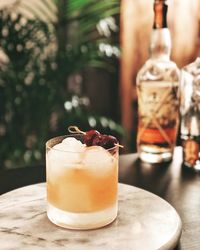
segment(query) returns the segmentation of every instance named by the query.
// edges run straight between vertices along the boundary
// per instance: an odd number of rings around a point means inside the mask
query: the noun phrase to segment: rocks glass
[[[83,135],[79,134],[74,135],[57,137],[50,140],[46,143],[46,160],[47,182],[47,213],[48,217],[53,223],[62,227],[73,229],[91,229],[104,226],[110,223],[116,218],[118,209],[117,202],[118,167],[118,145],[108,150],[98,146],[87,147],[81,143],[83,139]]]

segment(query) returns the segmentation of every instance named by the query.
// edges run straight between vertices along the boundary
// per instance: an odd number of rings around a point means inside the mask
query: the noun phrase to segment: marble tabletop
[[[4,250],[47,249],[92,250],[101,249],[108,250],[140,250],[173,249],[178,242],[181,234],[181,220],[174,208],[165,201],[157,196],[153,194],[138,188],[129,185],[119,184],[119,211],[117,219],[111,224],[103,228],[94,230],[82,231],[68,230],[56,226],[49,221],[46,215],[46,206],[45,195],[46,197],[45,183],[23,187],[0,196],[0,248]]]

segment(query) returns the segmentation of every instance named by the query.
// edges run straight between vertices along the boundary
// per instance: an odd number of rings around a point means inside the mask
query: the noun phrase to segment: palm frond
[[[77,13],[80,15],[84,15],[90,13],[91,13],[101,9],[103,12],[103,10],[107,10],[114,7],[115,6],[119,6],[119,1],[117,0],[108,0],[110,1],[104,0],[99,1],[91,0],[70,0],[72,1],[68,1],[68,5],[66,11],[66,15],[68,15],[72,16]],[[84,9],[84,12],[81,11]]]
[[[81,0],[73,0],[67,2],[66,14],[66,18],[68,22],[78,21],[81,34],[86,35],[95,29],[99,21],[108,17],[113,16],[119,13],[120,9],[120,4],[119,0],[100,1],[88,0],[87,1]]]

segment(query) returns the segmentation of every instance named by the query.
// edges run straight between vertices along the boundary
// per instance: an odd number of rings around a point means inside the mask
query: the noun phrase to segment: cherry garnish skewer
[[[82,131],[76,126],[69,126],[68,129],[69,132],[72,133],[77,133],[86,134],[86,132]]]
[[[107,135],[103,135],[101,134],[96,130],[90,130],[86,132],[85,132],[81,130],[76,126],[69,126],[68,129],[69,132],[72,133],[80,133],[85,135],[84,142],[87,146],[89,146],[96,145],[106,147],[104,148],[108,149],[112,147],[111,144],[113,143],[114,146],[119,146],[117,147],[123,148],[123,145],[119,145],[121,144],[117,143],[117,139],[115,137]]]

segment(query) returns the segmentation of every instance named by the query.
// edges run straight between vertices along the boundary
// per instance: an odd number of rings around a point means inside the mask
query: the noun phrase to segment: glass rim
[[[75,153],[73,154],[79,153],[83,153],[83,151],[74,151],[59,149],[53,148],[53,146],[47,145],[51,142],[56,139],[60,139],[62,138],[64,139],[68,137],[72,137],[76,138],[76,136],[81,136],[82,138],[83,134],[79,133],[73,133],[75,134],[70,134],[58,136],[52,138],[48,140],[47,141],[45,145],[46,145],[46,149],[50,149],[55,151],[62,152]],[[96,146],[100,147],[109,152],[115,150],[116,148],[120,148],[118,147],[120,146],[116,145],[114,147],[107,149],[104,148],[100,146],[96,145]],[[57,144],[61,143],[63,141],[61,140],[60,142],[55,144],[54,147]],[[81,143],[84,145],[86,144]],[[88,148],[91,147],[90,145]],[[87,146],[86,147],[87,149]]]

